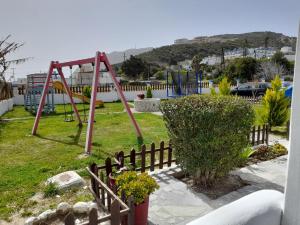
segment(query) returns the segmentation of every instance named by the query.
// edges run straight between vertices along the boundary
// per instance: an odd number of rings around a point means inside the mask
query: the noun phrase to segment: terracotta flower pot
[[[148,216],[149,200],[149,195],[144,201],[144,202],[138,205],[135,205],[135,225],[147,225],[148,223]]]
[[[143,94],[139,94],[137,95],[138,99],[144,99],[145,97],[145,95]]]

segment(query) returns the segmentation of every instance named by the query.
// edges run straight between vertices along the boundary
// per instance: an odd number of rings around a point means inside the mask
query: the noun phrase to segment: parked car
[[[243,83],[245,84],[241,84],[237,87],[231,90],[231,94],[241,96],[251,97],[260,98],[264,96],[266,92],[266,91],[270,86],[270,84],[268,83]]]

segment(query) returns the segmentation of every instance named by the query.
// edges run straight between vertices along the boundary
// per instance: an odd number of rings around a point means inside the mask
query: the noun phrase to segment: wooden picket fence
[[[79,224],[82,225],[94,225],[109,221],[111,225],[119,225],[121,224],[134,225],[134,203],[132,198],[128,199],[126,203],[117,196],[116,191],[116,187],[109,187],[109,181],[104,181],[103,173],[99,173],[98,167],[96,164],[92,164],[90,167],[86,168],[89,174],[91,179],[91,183],[90,190],[94,197],[96,202],[107,215],[98,218],[97,210],[91,210],[89,214],[89,221]],[[75,216],[71,213],[66,216],[65,221],[65,225],[75,225]]]
[[[249,135],[248,136],[249,143],[253,146],[261,144],[269,144],[269,134],[270,128],[268,124],[264,124],[264,125],[253,126],[251,131]]]
[[[114,162],[108,157],[105,161],[105,165],[97,167],[100,170],[104,170],[107,178],[114,168],[118,170],[124,167],[126,161],[131,168],[130,169],[141,172],[145,172],[146,170],[153,171],[156,169],[161,169],[166,166],[166,167],[170,167],[176,161],[173,154],[173,149],[170,141],[167,146],[166,146],[164,141],[161,141],[159,146],[157,149],[154,143],[152,143],[149,150],[146,149],[146,145],[141,145],[141,151],[137,151],[134,149],[131,150],[129,154],[125,155],[123,151],[117,152],[114,158]]]

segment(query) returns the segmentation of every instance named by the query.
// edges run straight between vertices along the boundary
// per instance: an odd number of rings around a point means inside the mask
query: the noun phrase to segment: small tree
[[[165,101],[161,103],[161,108],[164,120],[175,151],[176,158],[185,172],[191,174],[195,183],[208,187],[214,184],[217,179],[226,175],[236,166],[240,163],[240,157],[243,150],[248,144],[248,135],[254,120],[254,112],[251,105],[247,102],[234,96],[223,96],[219,95],[215,96],[207,95],[194,95],[186,97]]]
[[[288,119],[289,107],[290,102],[288,98],[285,97],[285,90],[281,88],[281,81],[278,75],[277,75],[273,81],[271,83],[271,89],[267,90],[262,102],[263,106],[263,113],[262,118],[264,122],[269,123],[270,127],[275,126],[279,126],[283,124]]]
[[[142,60],[141,58],[137,57],[131,55],[129,59],[123,62],[122,66],[121,67],[122,71],[124,72],[126,77],[130,79],[136,80],[140,78],[141,78],[142,75],[146,73],[147,67],[147,63]]]
[[[84,86],[83,91],[83,95],[88,98],[91,98],[91,90],[92,90],[90,86]]]
[[[230,95],[231,89],[231,83],[229,82],[227,77],[225,76],[221,81],[219,84],[219,90],[221,95]]]
[[[151,86],[149,86],[147,87],[146,98],[152,98],[152,90]]]

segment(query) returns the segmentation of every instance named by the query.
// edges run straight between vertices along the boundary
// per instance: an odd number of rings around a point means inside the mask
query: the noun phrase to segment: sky
[[[1,23],[0,30],[0,40],[9,35],[13,35],[9,40],[24,43],[24,46],[10,56],[11,59],[23,57],[33,58],[21,65],[14,65],[15,78],[24,77],[29,73],[46,72],[51,60],[62,61],[92,57],[97,50],[106,52],[126,50],[131,48],[156,47],[173,44],[175,39],[230,33],[240,33],[256,31],[272,31],[281,33],[291,36],[296,36],[300,15],[300,0],[191,0],[71,0],[0,0],[0,19]],[[11,76],[13,69],[9,68],[7,75]]]

